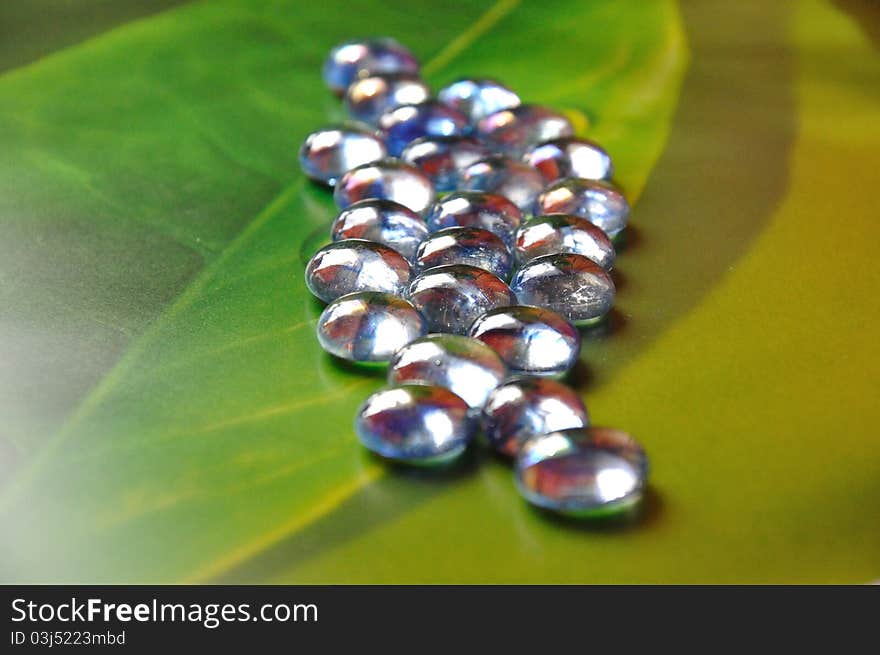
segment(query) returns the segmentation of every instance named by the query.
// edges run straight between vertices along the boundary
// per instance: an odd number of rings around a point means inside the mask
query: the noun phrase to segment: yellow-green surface
[[[509,2],[452,4],[439,16],[430,3],[337,3],[227,2],[190,4],[128,25],[0,77],[0,267],[3,344],[9,352],[0,375],[0,409],[3,413],[2,578],[7,581],[462,582],[863,582],[880,577],[880,491],[878,281],[875,189],[880,181],[880,13],[868,2]],[[478,455],[446,475],[388,469],[361,452],[351,431],[352,411],[382,381],[337,366],[319,351],[311,330],[318,310],[301,283],[302,264],[334,213],[328,195],[304,182],[295,164],[295,146],[308,130],[340,114],[318,81],[319,62],[331,44],[350,35],[383,32],[413,43],[434,85],[467,73],[501,76],[530,100],[560,106],[616,156],[621,182],[637,201],[630,238],[620,260],[618,313],[587,339],[576,382],[597,422],[625,427],[641,439],[653,459],[652,489],[640,519],[624,524],[581,525],[551,520],[521,503],[504,464]]]

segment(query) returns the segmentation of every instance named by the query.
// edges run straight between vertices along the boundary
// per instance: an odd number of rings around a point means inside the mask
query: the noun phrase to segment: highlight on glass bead
[[[473,163],[492,154],[485,145],[473,138],[462,136],[442,136],[440,137],[423,137],[412,142],[405,147],[400,156],[401,160],[418,168],[432,181],[437,191],[452,191],[458,187],[462,171]]]
[[[408,343],[426,334],[425,322],[417,310],[407,300],[385,293],[367,291],[350,294],[338,298],[326,307],[319,318],[317,328],[318,340],[323,349],[334,356],[357,362],[388,362],[395,352]]]
[[[353,168],[380,160],[388,155],[381,133],[366,125],[351,122],[345,124],[326,127],[309,134],[299,150],[299,162],[305,174],[312,180],[331,186],[335,185],[341,176]]]
[[[516,298],[506,283],[486,270],[467,265],[456,264],[430,269],[413,279],[407,291],[407,298],[425,317],[429,332],[466,335],[475,320],[487,311],[516,303]]]
[[[513,257],[502,239],[495,234],[484,229],[472,227],[454,227],[444,229],[432,234],[419,245],[415,258],[414,269],[420,273],[437,267],[455,264],[463,264],[473,266],[488,271],[500,279],[507,280],[511,273]]]
[[[576,325],[588,325],[599,321],[613,307],[616,291],[614,282],[606,270],[591,260],[581,255],[569,253],[558,253],[537,257],[524,264],[514,275],[510,285],[520,304],[544,307],[555,311]]]
[[[344,103],[349,115],[358,120],[375,124],[383,113],[403,105],[418,104],[426,101],[432,96],[429,88],[417,75],[377,75],[357,79],[349,86],[345,94]]]
[[[547,184],[566,177],[572,177],[596,180],[609,180],[613,175],[613,164],[610,156],[600,145],[586,139],[571,137],[566,137],[541,143],[528,149],[523,158],[524,162],[538,170]]]
[[[431,100],[418,104],[400,106],[381,115],[377,123],[384,135],[389,153],[394,156],[399,156],[407,145],[419,138],[445,136],[465,136],[469,130],[466,117],[450,107],[435,100]]]
[[[472,408],[480,409],[490,394],[506,377],[507,369],[503,362],[493,350],[480,341],[464,336],[444,334],[436,334],[417,339],[398,351],[389,364],[388,379],[389,384],[432,384],[447,388],[460,397]]]
[[[571,178],[563,178],[547,187],[538,198],[536,204],[536,213],[547,214],[563,213],[576,215],[586,219],[603,230],[612,239],[626,227],[630,212],[630,206],[620,189],[611,182]]]
[[[518,262],[525,262],[539,256],[563,252],[579,254],[589,258],[607,270],[612,270],[616,256],[614,245],[604,231],[584,218],[566,214],[552,214],[533,217],[524,222],[518,230],[515,249]]]
[[[522,213],[531,213],[536,199],[545,186],[540,173],[523,162],[501,155],[493,155],[472,164],[462,172],[460,186],[463,190],[484,192],[504,196],[516,205]]]
[[[388,199],[403,205],[417,213],[422,213],[431,205],[435,196],[433,187],[429,179],[418,169],[395,159],[389,158],[355,168],[343,175],[335,187],[334,198],[338,207],[345,208],[356,202],[367,199]]]
[[[308,263],[305,274],[306,284],[311,293],[323,301],[328,303],[347,294],[364,291],[373,291],[402,296],[410,281],[410,266],[404,257],[389,247],[366,240],[350,239],[329,244],[318,250]]]
[[[336,95],[341,96],[355,79],[362,76],[403,74],[418,75],[420,66],[417,59],[407,48],[391,38],[376,38],[372,39],[347,41],[333,48],[325,61],[323,68],[323,77],[326,84]]]
[[[572,389],[561,383],[551,379],[525,377],[513,379],[499,386],[489,396],[480,415],[483,431],[490,446],[498,452],[511,457],[515,456],[527,440],[534,436],[571,428],[581,428],[590,425],[588,412],[580,396]]]
[[[391,200],[381,199],[368,199],[354,203],[341,211],[331,226],[331,236],[334,241],[350,239],[362,239],[386,245],[392,248],[411,262],[415,259],[416,251],[419,245],[428,235],[428,227],[420,215],[405,206]]]
[[[477,426],[466,402],[447,388],[434,385],[415,384],[395,386],[378,391],[369,397],[358,411],[355,422],[355,430],[361,443],[372,452],[384,458],[404,463],[429,465],[448,463],[463,453],[474,436]]]
[[[470,336],[487,344],[503,359],[512,374],[539,376],[559,376],[571,369],[577,361],[580,352],[581,340],[579,331],[560,314],[549,309],[523,305],[518,305],[488,311],[474,322],[469,331]]]
[[[485,142],[496,150],[515,158],[521,157],[527,149],[542,142],[575,135],[572,124],[565,116],[548,108],[534,105],[520,105],[513,108],[493,113],[479,121],[476,128],[477,133]]]
[[[516,205],[502,195],[471,191],[458,191],[449,194],[435,202],[427,212],[426,219],[429,229],[434,232],[451,227],[476,227],[488,230],[501,238],[507,245],[512,246],[522,219],[522,213]]]
[[[457,110],[466,116],[471,124],[475,124],[482,119],[496,112],[516,107],[521,104],[519,96],[513,91],[496,80],[484,79],[461,79],[450,84],[438,92],[438,99],[445,104]]]
[[[518,488],[527,501],[543,509],[575,517],[598,517],[620,513],[634,507],[642,497],[646,487],[648,474],[648,459],[642,447],[628,434],[620,430],[604,427],[591,427],[561,430],[531,437],[522,446],[515,461],[515,477]]]

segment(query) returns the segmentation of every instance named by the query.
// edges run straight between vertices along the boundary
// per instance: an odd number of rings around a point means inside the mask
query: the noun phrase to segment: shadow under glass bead
[[[517,456],[515,466],[515,479],[519,490],[528,502],[544,509],[575,517],[599,517],[626,511],[639,502],[646,488],[648,472],[648,460],[642,447],[624,431],[603,427],[566,429],[532,437],[524,443]]]
[[[445,87],[438,92],[438,99],[445,104],[457,110],[466,116],[471,124],[475,124],[482,119],[489,115],[499,111],[513,108],[521,104],[519,96],[513,91],[496,80],[484,79],[461,79],[454,82]]]
[[[524,154],[523,161],[539,171],[547,184],[566,177],[572,177],[596,180],[609,180],[613,175],[613,164],[610,156],[600,145],[586,139],[570,137],[544,142],[532,147]]]
[[[417,104],[427,101],[430,97],[430,88],[416,75],[385,75],[361,78],[354,81],[347,89],[344,101],[347,112],[355,119],[369,123],[376,123],[383,113],[403,105]]]
[[[516,232],[521,223],[522,214],[515,204],[502,195],[473,191],[458,191],[449,194],[435,202],[426,213],[426,220],[430,231],[434,232],[451,227],[473,227],[485,229],[497,235],[511,248],[514,243]]]
[[[589,425],[589,415],[581,397],[572,389],[561,383],[551,379],[531,378],[512,379],[498,387],[489,396],[481,414],[483,432],[492,448],[507,456],[514,457],[526,441],[533,436],[570,428],[581,428]]]
[[[429,179],[420,171],[414,167],[394,159],[385,159],[358,167],[344,174],[335,187],[334,198],[337,206],[343,209],[356,202],[368,199],[388,199],[399,203],[418,213],[422,213],[431,205],[435,196],[433,187]]]
[[[419,138],[446,136],[465,136],[469,130],[467,119],[457,111],[435,100],[430,100],[419,104],[405,105],[385,112],[378,120],[378,125],[385,137],[386,145],[390,154],[398,157],[407,145]]]
[[[388,37],[348,41],[338,45],[331,50],[323,66],[323,77],[326,84],[335,94],[341,96],[355,79],[361,76],[405,74],[418,75],[420,67],[418,61],[408,49],[395,40]]]
[[[495,234],[484,229],[471,227],[452,227],[433,233],[418,246],[414,268],[419,273],[442,266],[456,264],[464,264],[486,270],[502,280],[507,280],[510,275],[513,257],[502,239]]]
[[[310,260],[305,271],[306,284],[312,294],[327,303],[347,294],[364,291],[381,292],[399,296],[403,295],[410,281],[410,267],[405,258],[389,247],[369,241],[357,239],[351,239],[332,243],[320,249]]]
[[[473,138],[461,136],[450,136],[448,137],[423,137],[408,144],[401,153],[401,160],[417,167],[430,179],[438,191],[452,191],[458,187],[462,171],[473,163],[490,155],[491,151],[485,145]]]
[[[472,164],[462,171],[460,186],[462,190],[484,192],[504,196],[516,205],[522,213],[531,213],[536,199],[544,187],[544,182],[540,173],[523,162],[501,155],[493,155]]]
[[[542,142],[575,135],[573,126],[565,116],[548,108],[535,105],[521,105],[516,107],[496,112],[484,118],[477,123],[476,131],[479,137],[496,150],[515,158],[521,157],[527,149]]]
[[[345,124],[326,127],[309,134],[299,150],[299,161],[302,169],[309,178],[317,182],[331,186],[335,185],[341,176],[353,168],[383,159],[387,156],[387,151],[381,134],[368,126],[356,123]]]
[[[612,270],[616,257],[616,251],[610,239],[604,231],[584,218],[566,214],[553,214],[533,217],[522,224],[517,232],[516,247],[517,260],[522,263],[543,255],[558,253],[573,253],[587,257],[607,270]]]
[[[415,212],[405,206],[390,200],[380,199],[367,199],[353,204],[342,210],[334,221],[331,227],[331,236],[334,241],[349,239],[362,239],[386,245],[392,248],[411,262],[414,260],[418,246],[429,234],[425,221]]]
[[[603,230],[612,239],[626,227],[630,212],[630,206],[620,189],[612,182],[581,179],[582,178],[563,178],[547,187],[536,200],[536,212],[543,214],[571,214],[584,218]]]

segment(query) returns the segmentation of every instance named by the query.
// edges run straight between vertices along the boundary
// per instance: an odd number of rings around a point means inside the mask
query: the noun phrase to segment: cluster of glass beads
[[[499,454],[514,460],[517,487],[528,501],[544,509],[581,517],[614,513],[637,503],[645,490],[648,460],[639,444],[621,430],[593,427],[580,395],[559,380],[578,362],[582,328],[602,320],[613,307],[616,290],[610,272],[615,262],[614,241],[626,226],[631,207],[613,180],[612,159],[600,145],[577,136],[565,115],[546,107],[522,103],[517,93],[492,79],[461,79],[434,94],[420,77],[418,61],[408,49],[390,38],[345,42],[332,50],[323,67],[324,82],[343,102],[352,120],[310,133],[300,149],[301,167],[313,181],[331,187],[339,212],[328,231],[332,242],[319,250],[307,264],[306,281],[309,291],[326,304],[317,324],[320,345],[333,356],[354,362],[388,365],[388,387],[370,396],[358,411],[354,426],[361,443],[382,458],[417,465],[447,463],[459,457],[480,435]]]

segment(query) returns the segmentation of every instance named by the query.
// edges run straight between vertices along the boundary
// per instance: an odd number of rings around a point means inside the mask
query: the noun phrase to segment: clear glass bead
[[[434,232],[451,227],[475,227],[487,230],[497,235],[509,246],[513,245],[516,232],[522,220],[522,214],[517,206],[505,197],[500,195],[473,191],[457,191],[449,194],[435,202],[427,212],[426,219],[430,231]]]
[[[539,196],[536,203],[536,213],[547,214],[563,213],[576,215],[588,220],[605,231],[612,239],[626,227],[631,207],[622,192],[612,182],[589,180],[578,178],[563,178],[547,187]]]
[[[611,428],[591,427],[566,429],[532,437],[523,444],[516,459],[515,476],[519,490],[530,503],[547,510],[578,517],[602,516],[617,513],[631,508],[640,500],[646,487],[648,471],[648,459],[642,447],[627,433]]]
[[[434,384],[448,389],[460,397],[472,408],[481,408],[489,395],[504,379],[507,373],[506,366],[495,352],[480,341],[463,336],[442,334],[430,335],[414,341],[401,349],[389,363],[388,384]]]
[[[552,214],[529,218],[518,230],[516,242],[516,254],[519,262],[525,262],[539,256],[563,252],[579,254],[589,258],[607,270],[612,270],[616,256],[615,248],[604,231],[584,218],[566,214]]]
[[[527,149],[542,142],[575,135],[573,126],[565,116],[548,108],[534,105],[521,105],[516,107],[493,113],[478,122],[476,130],[479,136],[494,149],[515,158],[521,157]]]
[[[323,247],[312,257],[307,266],[305,276],[307,286],[313,295],[327,303],[347,294],[364,291],[380,292],[403,296],[410,281],[410,267],[405,258],[389,247],[369,241],[353,239],[333,243]]]
[[[581,340],[579,331],[561,315],[549,309],[521,305],[492,310],[477,319],[470,328],[470,336],[484,342],[497,352],[513,374],[540,376],[555,376],[563,374],[573,367],[579,356]]]
[[[408,343],[426,334],[425,322],[416,309],[406,300],[386,293],[370,292],[359,292],[338,298],[326,307],[319,318],[317,329],[318,340],[324,350],[337,357],[358,362],[388,362],[395,352]]]
[[[457,395],[442,386],[416,384],[396,386],[376,392],[367,399],[358,412],[355,423],[356,432],[361,443],[368,449],[381,457],[406,463],[427,465],[446,463],[463,453],[475,434],[476,426],[467,404]]]
[[[600,320],[613,306],[616,292],[613,280],[605,269],[584,256],[570,253],[561,253],[537,257],[524,264],[513,276],[511,287],[521,304],[547,308],[555,311],[576,325],[587,325]]]
[[[348,113],[355,119],[369,123],[376,123],[383,113],[403,105],[419,104],[428,100],[431,94],[429,87],[416,75],[386,75],[367,77],[355,80],[347,89],[344,101]]]
[[[486,270],[466,265],[448,265],[429,270],[413,278],[406,296],[425,318],[429,332],[456,334],[467,334],[470,327],[479,316],[491,309],[515,304],[516,298],[506,283]]]
[[[551,379],[531,378],[519,378],[506,382],[495,389],[488,398],[481,415],[483,431],[490,445],[498,452],[513,457],[530,437],[569,428],[581,428],[589,425],[588,412],[580,396],[572,389],[561,383]]]
[[[419,62],[408,49],[390,37],[364,40],[348,41],[333,48],[325,61],[323,68],[323,78],[328,87],[337,95],[341,96],[355,79],[363,76],[404,74],[419,75]]]
[[[455,264],[465,264],[485,270],[505,281],[510,275],[513,257],[502,239],[495,234],[484,229],[471,227],[455,227],[444,229],[434,233],[421,243],[418,248],[414,268],[420,273],[437,267]]]
[[[401,154],[401,160],[417,167],[430,179],[438,191],[452,191],[459,185],[461,172],[473,163],[490,155],[490,150],[483,144],[475,139],[461,136],[451,136],[447,137],[426,137],[418,139],[406,146]]]
[[[358,167],[344,174],[335,187],[334,198],[338,207],[344,208],[356,202],[367,199],[388,199],[399,203],[418,213],[422,213],[431,205],[435,196],[433,187],[429,179],[416,168],[394,159],[384,159],[377,162]]]
[[[308,177],[320,183],[332,186],[336,184],[340,177],[353,168],[380,160],[388,155],[381,133],[366,125],[354,123],[346,123],[341,125],[325,127],[308,135],[299,151],[299,161],[302,169]]]
[[[521,102],[519,96],[507,87],[497,81],[490,79],[461,79],[441,89],[438,94],[438,99],[468,117],[471,124],[475,124],[482,119],[496,112],[519,106]]]
[[[391,247],[410,261],[414,261],[418,245],[429,235],[426,223],[416,212],[394,201],[381,199],[368,199],[353,204],[342,210],[331,226],[331,236],[334,241],[350,239],[362,239],[379,243]]]
[[[526,164],[502,155],[493,155],[472,164],[462,172],[460,186],[463,190],[484,192],[504,196],[516,205],[522,213],[531,213],[536,199],[544,187],[543,179],[540,173]]]
[[[401,106],[382,114],[377,123],[384,134],[388,151],[394,156],[399,156],[407,145],[419,138],[443,136],[462,136],[467,134],[469,128],[466,117],[455,110],[437,101],[430,100],[419,104]]]
[[[610,180],[613,174],[613,165],[610,155],[599,145],[586,139],[568,137],[549,141],[532,147],[522,157],[525,162],[539,171],[547,184],[566,177],[572,177],[596,180]]]

